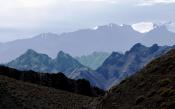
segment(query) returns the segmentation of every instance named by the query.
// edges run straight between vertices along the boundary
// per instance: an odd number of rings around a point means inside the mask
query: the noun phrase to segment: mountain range
[[[143,67],[152,60],[164,54],[168,51],[173,48],[175,48],[175,46],[159,46],[156,44],[152,45],[151,47],[147,47],[139,43],[137,43],[128,51],[125,52],[125,54],[121,54],[117,52],[113,52],[105,61],[102,66],[97,69],[96,72],[102,74],[106,81],[105,84],[104,89],[108,89],[117,84],[127,77],[131,76],[132,75]]]
[[[75,59],[68,54],[67,54],[62,51],[60,51],[55,59],[53,59],[48,56],[44,54],[37,53],[36,51],[29,49],[22,55],[15,60],[11,61],[8,65],[17,69],[24,70],[31,70],[41,72],[53,72],[51,73],[64,72],[66,74],[70,72],[72,72],[76,69],[79,69],[85,67],[81,64]]]
[[[76,79],[76,80],[80,79],[84,79],[89,80],[92,85],[96,86],[101,87],[101,82],[100,84],[99,79],[103,80],[103,78],[99,76],[97,75],[99,74],[95,74],[95,71],[83,65],[78,61],[68,54],[63,52],[64,51],[60,51],[55,59],[53,59],[47,55],[45,54],[37,53],[36,51],[29,49],[23,54],[14,60],[6,64],[9,67],[24,71],[29,70],[27,71],[32,70],[38,72],[51,73],[55,73],[62,72],[68,77],[72,79]]]
[[[123,54],[117,52],[113,52],[104,62],[97,70],[93,70],[83,65],[71,56],[67,54],[62,51],[59,52],[57,58],[53,59],[44,54],[40,54],[32,50],[29,50],[25,53],[16,59],[8,63],[7,66],[18,69],[19,70],[32,70],[42,72],[53,72],[51,73],[63,72],[68,77],[72,79],[84,79],[89,80],[91,84],[98,87],[106,90],[119,83],[124,79],[132,75],[143,67],[152,60],[164,54],[168,51],[173,48],[175,48],[175,46],[159,46],[156,44],[152,45],[151,47],[147,47],[139,43],[137,43],[128,51],[127,51]]]
[[[97,109],[174,109],[175,105],[175,54],[175,50],[173,49],[166,54],[152,61],[134,75],[128,78],[123,81],[118,85],[111,88],[107,94],[101,99],[95,102],[96,106],[92,108]]]
[[[146,33],[140,33],[134,30],[131,25],[126,25],[108,24],[110,25],[99,26],[95,29],[88,29],[76,30],[78,31],[64,33],[59,35],[51,33],[43,33],[32,38],[26,39],[17,40],[0,44],[0,63],[5,63],[11,61],[27,51],[28,49],[32,49],[38,52],[49,55],[50,57],[55,58],[57,54],[59,51],[63,51],[70,54],[74,57],[89,54],[95,51],[102,51],[106,52],[119,51],[125,51],[129,49],[136,43],[141,43],[147,46],[151,46],[152,44],[156,43],[160,45],[174,45],[175,39],[175,33],[168,31],[168,29],[163,25],[158,25],[152,30]]]
[[[104,96],[96,97],[90,97],[64,91],[56,88],[52,88],[54,86],[61,87],[66,87],[65,77],[61,74],[44,74],[38,73],[31,71],[20,71],[2,66],[0,68],[0,108],[3,109],[45,109],[43,108],[52,109],[112,109],[170,109],[174,109],[175,103],[175,81],[174,83],[175,77],[175,48],[167,53],[160,57],[155,59],[132,76],[125,79],[118,85],[116,85],[109,90]],[[91,91],[87,89],[87,82],[83,82],[86,80],[81,80],[76,82],[79,83],[80,89],[86,89],[82,91],[88,93]],[[45,85],[48,84],[54,85],[51,87]],[[72,83],[69,79],[69,84]]]

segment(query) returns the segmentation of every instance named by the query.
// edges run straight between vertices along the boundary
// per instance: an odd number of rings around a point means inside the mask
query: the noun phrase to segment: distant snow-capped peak
[[[140,32],[141,33],[145,33],[150,31],[156,28],[157,27],[153,24],[155,23],[149,22],[140,22],[138,23],[132,24],[132,28],[136,31]]]
[[[96,26],[92,29],[95,30],[96,30],[100,27],[98,26]]]
[[[146,22],[140,22],[138,23],[132,24],[132,28],[136,31],[140,32],[141,33],[146,33],[158,28],[160,29],[161,28],[165,30],[167,30],[171,32],[175,32],[175,23],[173,22],[165,22],[161,23],[159,22],[160,23]]]

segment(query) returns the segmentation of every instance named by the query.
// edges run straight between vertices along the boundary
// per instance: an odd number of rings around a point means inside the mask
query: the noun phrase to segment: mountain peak
[[[123,55],[117,52],[112,52],[111,56],[114,57],[121,57],[119,56]]]
[[[133,24],[132,23],[132,28],[136,31],[138,31],[140,33],[146,33],[154,29],[154,23],[150,22],[141,22]]]
[[[154,29],[149,32],[159,32],[162,31],[160,32],[165,31],[168,32],[166,31],[170,32],[169,31],[166,26],[165,24],[154,24],[153,28],[154,26]]]
[[[138,43],[136,44],[132,47],[130,51],[138,51],[142,49],[145,49],[147,47],[141,44],[142,43]]]
[[[154,44],[150,47],[153,49],[154,47],[154,49],[158,49],[159,48],[158,44]]]
[[[57,55],[57,58],[62,57],[72,57],[70,55],[63,52],[64,51],[59,51]]]
[[[49,72],[53,73],[60,72],[69,73],[73,71],[78,68],[83,67],[85,67],[82,65],[75,59],[68,54],[67,54],[62,51],[60,51],[55,59],[51,59],[48,55],[44,54],[42,54],[38,53],[31,49],[28,50],[28,51],[14,60],[8,63],[7,65],[13,68],[15,68],[21,70],[31,70],[39,72]]]
[[[103,109],[130,109],[131,107],[134,109],[144,109],[142,108],[149,109],[162,109],[160,108],[169,109],[174,109],[175,88],[174,75],[175,77],[175,63],[174,65],[175,59],[175,50],[171,50],[171,51],[164,55],[156,59],[151,62],[146,66],[144,68],[137,72],[137,74],[124,80],[118,85],[113,87],[109,92],[98,104],[97,108],[103,107]]]
[[[59,51],[58,55],[59,54],[66,54],[62,51],[63,50]]]
[[[61,51],[57,54],[56,61],[60,61],[59,62],[63,60],[65,62],[71,63],[74,64],[72,63],[81,64],[79,62],[70,55],[62,51]]]
[[[39,54],[37,52],[31,49],[29,49],[24,53],[27,54]]]

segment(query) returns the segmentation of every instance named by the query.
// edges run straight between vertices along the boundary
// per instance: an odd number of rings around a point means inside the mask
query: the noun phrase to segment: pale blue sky
[[[87,28],[92,28],[98,25],[102,25],[110,23],[125,24],[131,24],[139,22],[168,22],[170,21],[175,22],[175,0],[0,0],[0,42],[4,42],[13,40],[23,38],[31,37],[42,32],[49,32],[60,33],[68,31],[73,31],[78,29]]]

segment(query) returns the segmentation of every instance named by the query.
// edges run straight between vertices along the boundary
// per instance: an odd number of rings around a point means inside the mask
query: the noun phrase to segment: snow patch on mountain
[[[140,23],[133,24],[132,27],[133,29],[141,33],[145,33],[150,31],[154,29],[155,28],[154,23],[150,22],[138,22]]]

